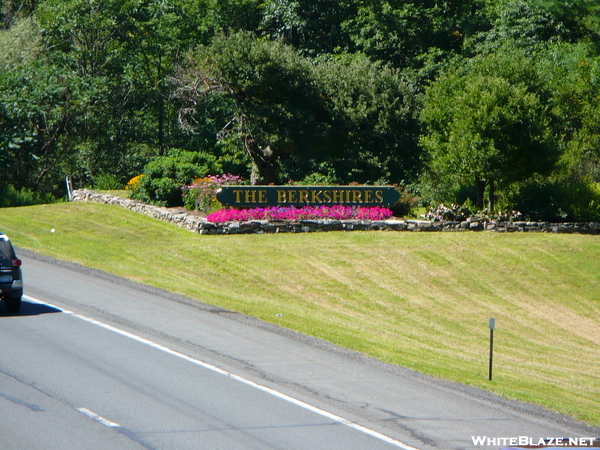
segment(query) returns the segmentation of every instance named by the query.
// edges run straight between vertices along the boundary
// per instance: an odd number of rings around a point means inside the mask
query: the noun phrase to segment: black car
[[[5,303],[7,311],[12,314],[16,313],[20,310],[21,304],[21,300],[23,293],[23,283],[21,267],[21,260],[17,258],[13,247],[10,241],[6,235],[0,232],[0,297]]]

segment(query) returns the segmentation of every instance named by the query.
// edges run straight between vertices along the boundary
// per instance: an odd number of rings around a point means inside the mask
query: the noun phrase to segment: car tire
[[[5,298],[5,302],[6,308],[8,313],[13,314],[14,314],[18,313],[21,307],[21,297],[16,297],[18,298]]]

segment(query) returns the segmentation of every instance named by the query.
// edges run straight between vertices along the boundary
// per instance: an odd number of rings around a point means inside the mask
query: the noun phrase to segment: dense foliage
[[[141,173],[133,193],[148,201],[172,205],[184,202],[181,187],[209,175],[227,172],[259,184],[295,182],[401,184],[431,205],[471,202],[481,209],[520,210],[527,218],[600,220],[600,6],[592,0],[475,0],[438,2],[431,0],[102,0],[5,0],[0,10],[0,191],[13,193],[2,204],[64,197],[64,177],[71,174],[76,186],[121,187]]]

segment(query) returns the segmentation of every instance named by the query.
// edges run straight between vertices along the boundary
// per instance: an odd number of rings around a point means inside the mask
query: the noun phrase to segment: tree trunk
[[[495,184],[493,179],[492,178],[489,182],[489,191],[488,196],[489,194],[488,204],[488,208],[490,212],[494,212],[495,204]]]
[[[159,93],[158,108],[158,156],[163,156],[165,148],[164,139],[164,127],[165,103],[161,93]]]
[[[483,210],[484,199],[485,189],[488,183],[484,180],[477,179],[476,182],[477,191],[476,206],[478,210]]]
[[[252,161],[251,181],[251,185],[265,185],[274,184],[276,181],[276,164],[277,156],[275,151],[269,146],[263,149],[261,149],[256,141],[252,136],[246,135],[243,140],[244,141],[244,145]]]

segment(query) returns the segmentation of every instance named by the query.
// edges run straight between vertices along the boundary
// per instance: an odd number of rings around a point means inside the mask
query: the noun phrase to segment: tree
[[[340,159],[334,166],[341,182],[399,183],[403,181],[412,181],[419,169],[420,162],[417,138],[419,130],[417,118],[418,104],[416,87],[405,79],[398,70],[381,63],[373,62],[364,54],[345,55],[328,61],[322,62],[315,67],[318,82],[324,95],[329,101],[329,113],[332,118],[332,128],[336,131]]]
[[[460,64],[449,70],[427,90],[424,107],[421,117],[427,128],[421,142],[427,154],[427,168],[430,179],[439,186],[445,186],[454,192],[462,186],[475,184],[477,190],[476,207],[483,208],[485,187],[490,186],[489,209],[494,210],[495,188],[523,180],[537,173],[546,174],[551,170],[558,157],[558,150],[552,138],[552,118],[545,104],[548,96],[532,62],[520,53],[479,56],[464,65]]]
[[[0,10],[0,29],[10,29],[19,18],[27,18],[35,9],[38,3],[38,0],[3,0]]]
[[[580,37],[593,41],[597,44],[600,43],[600,6],[596,0],[572,0],[567,2],[558,0],[536,0],[537,4],[555,15],[563,21],[570,24],[580,33]]]
[[[488,29],[479,32],[467,37],[464,48],[463,55],[473,56],[480,54],[511,51],[518,49],[527,55],[532,56],[545,51],[550,47],[562,42],[573,42],[581,38],[581,34],[573,23],[566,22],[547,8],[541,5],[541,1],[512,0],[490,4],[485,11],[490,23]]]
[[[600,183],[600,99],[598,95],[600,88],[600,57],[590,44],[565,44],[552,48],[544,62],[553,94],[552,111],[555,116],[561,142],[564,149],[560,161],[561,174],[571,182]]]
[[[170,97],[171,86],[169,81],[175,67],[190,46],[206,40],[212,29],[207,21],[210,0],[185,0],[166,2],[155,0],[140,2],[136,0],[109,0],[98,2],[83,0],[47,0],[35,11],[44,33],[44,44],[49,50],[47,56],[51,62],[67,69],[85,81],[81,86],[87,92],[84,97],[87,104],[84,115],[78,118],[78,160],[74,169],[81,181],[87,181],[104,172],[116,174],[122,180],[128,179],[143,167],[149,158],[162,155],[171,147],[197,148],[198,142],[183,134],[176,122],[177,106]]]
[[[465,37],[473,34],[486,25],[485,18],[480,15],[486,2],[479,0],[437,2],[439,1],[428,1],[392,0],[386,1],[371,0],[359,3],[358,12],[343,23],[342,29],[348,33],[355,49],[364,53],[375,60],[389,63],[398,68],[411,68],[418,69],[423,64],[428,53],[439,52],[449,55],[461,51]]]
[[[213,33],[222,33],[229,34],[244,30],[247,31],[256,31],[260,26],[262,11],[264,8],[262,0],[213,0],[209,2],[208,15],[208,21],[213,29]]]
[[[31,18],[19,20],[8,30],[0,31],[0,188],[12,186],[19,191],[23,188],[44,191],[55,191],[54,186],[60,176],[60,167],[72,156],[73,146],[68,137],[74,128],[80,104],[80,80],[61,68],[46,64],[41,56],[43,47],[40,30]]]
[[[351,42],[349,35],[343,28],[343,23],[355,15],[359,2],[355,0],[265,0],[263,7],[263,12],[260,30],[263,36],[281,41],[297,49],[302,55],[313,58],[325,55],[343,52],[350,50]]]
[[[324,138],[329,128],[328,117],[323,98],[313,82],[310,63],[295,52],[292,48],[281,43],[255,38],[249,33],[239,32],[228,37],[223,35],[217,36],[211,45],[200,47],[190,58],[189,63],[178,77],[177,97],[188,102],[188,107],[182,109],[181,122],[189,128],[193,118],[199,111],[198,104],[215,95],[225,97],[232,101],[231,119],[221,130],[221,137],[233,134],[239,138],[252,164],[251,183],[256,184],[269,184],[277,181],[277,161],[296,151],[311,153],[325,148]]]
[[[47,0],[36,11],[36,17],[43,31],[45,48],[52,49],[46,53],[49,64],[58,65],[73,76],[81,79],[83,113],[77,117],[77,128],[73,132],[77,153],[70,165],[70,171],[79,183],[89,182],[102,172],[109,172],[126,179],[131,169],[127,166],[131,159],[131,150],[139,148],[146,144],[154,149],[153,154],[159,153],[156,149],[158,122],[155,113],[156,98],[145,97],[140,91],[140,86],[146,87],[141,58],[133,52],[129,41],[135,38],[144,39],[145,34],[132,27],[140,13],[136,13],[137,2],[119,2],[111,0],[100,2],[91,2],[83,0],[69,0],[65,1]]]
[[[24,187],[48,192],[53,190],[61,165],[72,155],[73,148],[66,138],[74,125],[78,100],[78,80],[69,78],[68,74],[55,67],[34,64],[22,67],[17,67],[10,71],[0,72],[0,155],[0,184],[13,186],[17,189]]]
[[[29,17],[21,20],[17,20],[8,30],[0,30],[0,71],[8,71],[16,67],[30,63],[40,58],[42,51],[42,38],[41,31],[33,19]]]
[[[415,90],[396,70],[371,61],[363,55],[339,57],[315,63],[303,57],[289,45],[258,38],[248,33],[240,33],[230,36],[219,36],[210,46],[202,47],[191,56],[191,62],[180,73],[178,96],[187,100],[188,107],[182,110],[182,124],[189,126],[199,117],[199,108],[207,99],[219,96],[231,99],[231,118],[220,133],[222,137],[236,135],[252,164],[251,182],[266,185],[288,179],[300,180],[315,171],[341,182],[389,182],[391,178],[399,181],[414,173],[418,160],[415,135],[417,131]]]

